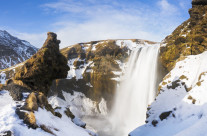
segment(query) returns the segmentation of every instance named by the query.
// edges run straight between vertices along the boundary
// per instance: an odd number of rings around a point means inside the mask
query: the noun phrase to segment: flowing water
[[[156,94],[157,86],[157,76],[158,58],[159,46],[146,46],[148,47],[143,47],[133,51],[130,56],[127,69],[122,81],[117,89],[116,93],[113,107],[111,113],[108,117],[103,118],[103,117],[99,118],[99,117],[95,118],[93,117],[89,118],[85,118],[86,123],[90,125],[95,129],[96,129],[99,136],[126,136],[134,129],[139,126],[144,124],[146,118],[146,114],[147,106],[152,102],[153,102]]]

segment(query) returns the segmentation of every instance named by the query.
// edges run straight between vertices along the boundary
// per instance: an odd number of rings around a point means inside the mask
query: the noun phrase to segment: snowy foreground
[[[206,130],[207,124],[207,62],[206,60],[207,56],[207,52],[201,53],[203,54],[189,56],[183,60],[177,63],[175,67],[164,79],[160,84],[161,88],[160,94],[156,98],[155,102],[152,103],[147,114],[150,116],[147,120],[148,123],[144,125],[139,127],[129,134],[132,136],[207,136],[207,128]]]
[[[19,102],[15,102],[10,95],[8,91],[1,91],[0,94],[0,102],[1,100],[0,107],[0,135],[3,135],[5,131],[9,130],[13,132],[15,136],[29,136],[27,135],[34,136],[51,136],[51,134],[47,133],[39,128],[35,130],[36,129],[29,129],[19,118],[15,113],[16,106],[19,104],[22,105],[23,103]],[[80,125],[84,123],[80,120],[80,119],[76,117],[72,120],[65,115],[63,109],[66,107],[62,107],[58,112],[62,113],[62,118],[59,118],[55,116],[50,112],[44,109],[39,108],[37,112],[35,112],[36,121],[38,125],[44,125],[51,129],[54,134],[58,136],[69,136],[67,135],[74,136],[89,136],[89,132],[91,135],[95,135],[94,133],[88,130],[82,128],[77,125]]]

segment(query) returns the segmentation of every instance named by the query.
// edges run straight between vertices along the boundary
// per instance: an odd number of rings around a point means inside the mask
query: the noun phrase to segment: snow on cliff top
[[[121,47],[128,47],[128,49],[133,50],[133,49],[138,47],[149,46],[157,44],[156,45],[160,44],[158,43],[150,43],[144,40],[140,40],[137,42],[135,42],[131,40],[116,40],[116,44]]]
[[[159,43],[143,40],[137,40],[139,39],[132,40],[128,40],[124,39],[126,40],[114,40],[116,45],[120,47],[121,48],[126,47],[130,50],[134,50],[134,49],[143,47],[148,46],[158,46],[161,44]],[[69,59],[68,62],[68,66],[70,67],[70,71],[69,69],[67,79],[71,79],[75,77],[77,81],[78,80],[83,78],[82,74],[85,72],[85,71],[88,66],[94,67],[92,66],[94,65],[93,61],[89,61],[88,63],[83,63],[85,64],[81,65],[81,68],[77,69],[76,68],[74,65],[74,62],[77,61],[86,61],[84,60],[80,60],[79,58],[75,58],[73,59]],[[111,40],[104,40],[102,41],[98,41],[94,43],[82,43],[80,44],[83,50],[84,48],[85,52],[87,50],[91,47],[90,46],[92,47],[91,51],[96,51],[96,49],[97,45],[102,44],[104,45],[102,46],[107,46],[104,44],[106,44]],[[119,64],[121,69],[123,70],[122,65],[126,65],[120,63],[119,60],[116,60],[118,64]],[[113,80],[119,81],[119,79],[117,78],[113,78]],[[114,71],[115,75],[116,74],[115,72],[117,71]],[[71,45],[70,47],[67,48],[71,48]],[[120,72],[119,75],[121,74]],[[91,72],[90,70],[89,72]]]
[[[207,119],[207,62],[206,60],[207,56],[207,52],[203,53],[198,55],[192,55],[177,63],[174,69],[166,76],[161,84],[161,91],[154,102],[152,103],[148,112],[149,118],[147,119],[148,123],[136,129],[129,134],[132,136],[166,136],[207,136],[207,123],[206,125]],[[163,118],[164,113],[166,116]],[[154,126],[151,124],[155,124]]]

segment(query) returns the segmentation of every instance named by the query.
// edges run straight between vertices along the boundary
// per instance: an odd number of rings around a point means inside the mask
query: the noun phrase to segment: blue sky
[[[58,37],[61,41],[61,48],[80,42],[85,42],[94,40],[115,39],[130,39],[134,38],[141,39],[145,39],[155,41],[160,41],[173,31],[176,27],[184,21],[189,18],[188,9],[191,8],[191,0],[0,0],[0,29],[6,30],[12,34],[20,38],[28,41],[37,47],[41,47],[46,37],[46,33],[49,31],[53,31],[57,33]]]

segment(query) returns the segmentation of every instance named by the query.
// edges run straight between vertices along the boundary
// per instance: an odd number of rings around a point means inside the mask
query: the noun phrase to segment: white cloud
[[[16,32],[12,32],[13,35],[21,39],[28,41],[34,46],[35,46],[39,48],[41,48],[47,36],[47,33],[37,34],[26,33]]]
[[[192,6],[191,5],[192,0],[180,0],[179,3],[180,7],[184,10],[188,10],[188,7]]]
[[[178,8],[177,10],[176,6],[174,6],[174,5],[169,3],[168,0],[160,0],[158,3],[158,4],[161,8],[163,14],[168,14],[166,15],[171,14],[175,14],[173,13],[177,12]]]
[[[78,22],[71,20],[66,20],[64,19],[57,22],[54,25],[59,38],[62,42],[61,43],[61,47],[63,47],[82,42],[86,42],[95,40],[114,39],[130,39],[134,38],[141,39],[145,39],[155,41],[160,41],[165,38],[168,34],[170,34],[181,21],[176,19],[176,11],[177,13],[176,7],[172,5],[165,0],[160,1],[162,10],[155,10],[154,7],[150,7],[147,5],[142,5],[139,3],[139,7],[131,5],[123,5],[120,3],[109,4],[105,3],[105,4],[86,5],[78,3],[69,2],[69,3],[62,4],[63,1],[56,3],[52,3],[52,7],[50,4],[44,5],[48,7],[46,8],[51,8],[61,12],[75,13],[80,12],[81,15],[86,17],[86,20]],[[81,6],[81,10],[73,11],[75,10],[67,10],[74,6],[72,4]],[[170,10],[167,12],[169,16],[166,17],[166,14],[162,14],[164,10]],[[61,4],[60,8],[58,5]]]
[[[56,19],[59,20],[48,25],[52,26],[51,30],[58,34],[58,37],[61,41],[61,48],[78,43],[98,40],[113,39],[145,39],[155,41],[160,41],[173,31],[183,20],[179,18],[179,11],[177,7],[166,0],[160,0],[154,5],[150,5],[144,4],[140,2],[132,3],[121,3],[116,0],[112,1],[106,0],[99,1],[95,0],[84,0],[80,1],[68,0],[60,0],[54,3],[49,3],[42,5],[42,8],[46,10],[48,13],[61,15]],[[19,37],[26,40],[39,47],[41,47],[47,35],[46,32],[38,34],[22,33],[14,33]]]

